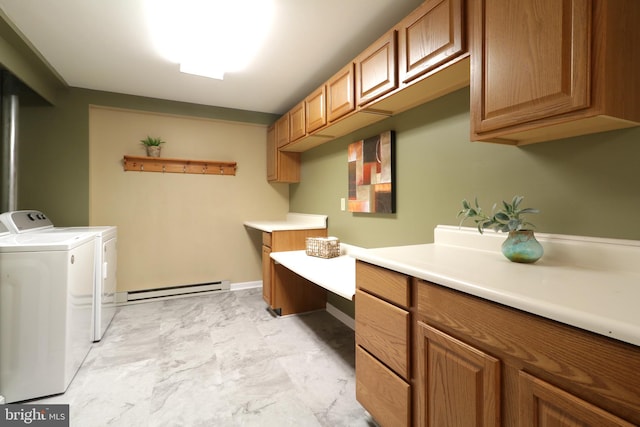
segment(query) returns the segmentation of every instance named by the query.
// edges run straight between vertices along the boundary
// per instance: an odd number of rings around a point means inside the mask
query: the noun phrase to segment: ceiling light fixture
[[[167,60],[180,64],[180,71],[187,73],[218,79],[223,79],[225,73],[240,71],[246,67],[257,53],[270,28],[274,12],[273,0],[145,0],[145,11],[152,39],[159,53]]]

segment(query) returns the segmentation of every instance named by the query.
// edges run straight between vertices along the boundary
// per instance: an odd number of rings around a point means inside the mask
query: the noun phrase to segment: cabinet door
[[[305,124],[305,105],[304,100],[294,107],[289,113],[289,119],[290,133],[289,131],[290,141],[288,142],[293,142],[301,138],[306,135]]]
[[[271,253],[271,248],[263,244],[262,249],[262,263],[263,297],[264,301],[271,307],[273,306],[273,301],[272,297],[273,293],[272,288],[272,279],[271,275],[272,273],[270,253]]]
[[[310,133],[326,125],[327,121],[326,110],[326,89],[325,85],[323,85],[313,92],[305,99],[306,115],[306,131]]]
[[[289,137],[289,114],[285,114],[275,123],[276,131],[276,139],[277,147],[282,147],[289,143],[290,138]]]
[[[299,182],[300,178],[300,153],[280,151],[277,145],[277,134],[278,122],[273,126],[269,127],[267,131],[266,157],[267,165],[267,180],[270,182],[281,182],[288,183]]]
[[[398,37],[399,55],[398,59],[400,80],[403,83],[407,83],[419,76],[459,55],[465,51],[462,0],[430,0],[425,2],[398,24]]]
[[[568,427],[596,426],[601,427],[630,427],[635,426],[605,411],[531,375],[521,371],[519,378],[520,427],[532,427],[545,426]]]
[[[474,426],[481,427],[500,426],[500,361],[422,322],[417,322],[416,334],[417,356],[417,371],[418,401],[414,408],[418,408],[419,425],[433,427],[445,426],[452,427],[465,427]]]
[[[473,30],[471,96],[473,132],[478,133],[503,128],[587,108],[590,104],[591,58],[591,34],[592,0],[479,0],[475,5]]]
[[[356,79],[356,101],[358,106],[362,106],[395,89],[398,87],[397,76],[397,33],[395,29],[388,32],[365,50],[354,60],[356,69],[355,75]]]
[[[354,86],[355,79],[354,74],[354,64],[350,63],[333,76],[327,83],[327,115],[330,122],[335,120],[355,110],[355,101],[354,97],[355,93]]]
[[[278,169],[277,160],[278,148],[276,144],[276,130],[275,126],[270,126],[267,131],[266,157],[267,161],[267,181],[273,181],[277,179],[277,167]]]

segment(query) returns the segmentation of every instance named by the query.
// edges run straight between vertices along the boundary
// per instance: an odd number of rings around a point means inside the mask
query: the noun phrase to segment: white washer
[[[116,311],[116,296],[117,280],[116,276],[117,268],[117,226],[61,227],[54,227],[51,221],[42,212],[34,210],[24,210],[4,213],[0,215],[0,220],[14,233],[37,232],[58,232],[79,231],[94,232],[96,236],[96,248],[93,314],[93,319],[91,341],[100,341],[113,318]]]
[[[5,234],[0,239],[0,393],[8,403],[61,393],[65,391],[91,348],[91,331],[95,246],[95,234],[86,232]]]

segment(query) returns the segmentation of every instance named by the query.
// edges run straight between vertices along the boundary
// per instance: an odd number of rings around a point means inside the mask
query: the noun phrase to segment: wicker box
[[[340,256],[340,240],[336,237],[308,237],[306,240],[306,255],[324,258],[331,258]]]

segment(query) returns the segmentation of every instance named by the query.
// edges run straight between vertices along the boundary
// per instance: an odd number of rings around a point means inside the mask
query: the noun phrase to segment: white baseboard
[[[355,320],[345,313],[338,309],[332,305],[327,303],[326,307],[326,311],[334,317],[350,328],[350,329],[355,330]]]
[[[230,290],[233,291],[242,290],[246,289],[261,288],[262,286],[262,281],[250,281],[252,282],[248,282],[232,283],[230,285]]]

